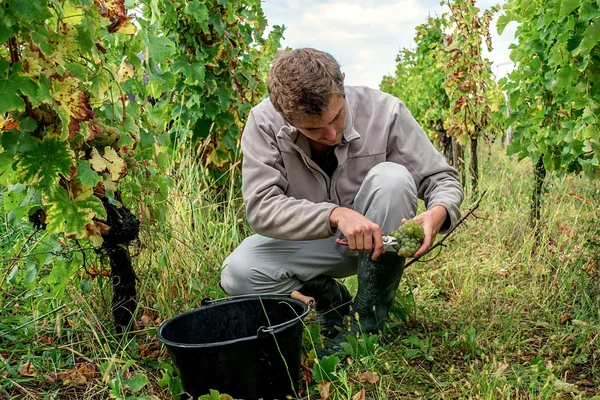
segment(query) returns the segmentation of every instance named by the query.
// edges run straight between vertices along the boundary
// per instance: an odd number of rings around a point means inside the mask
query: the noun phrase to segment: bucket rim
[[[214,303],[203,305],[179,314],[163,322],[158,329],[156,334],[158,339],[163,343],[168,346],[180,348],[192,348],[219,347],[262,338],[279,333],[295,325],[293,322],[301,323],[310,310],[310,306],[300,301],[284,295],[246,295],[242,296],[236,296],[217,299]],[[263,327],[270,329],[267,335],[259,336],[258,333],[262,327],[257,328],[257,333],[253,335],[226,341],[213,342],[209,343],[182,343],[169,340],[164,337],[163,332],[164,328],[171,322],[203,309],[214,307],[228,303],[237,303],[249,300],[275,300],[284,301],[300,305],[303,311],[295,317],[281,324],[275,325],[271,327]]]

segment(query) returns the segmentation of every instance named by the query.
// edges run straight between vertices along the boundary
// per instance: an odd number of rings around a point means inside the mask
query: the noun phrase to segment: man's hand
[[[337,228],[347,239],[349,248],[354,251],[367,252],[373,251],[372,260],[376,260],[384,251],[383,242],[383,233],[379,225],[371,221],[360,213],[345,207],[338,207],[333,210],[330,215],[330,223],[333,228]]]
[[[447,217],[447,211],[445,207],[441,206],[436,206],[414,217],[413,219],[418,222],[423,227],[425,235],[422,245],[413,256],[415,258],[422,255],[433,245],[435,238]],[[403,218],[402,223],[406,222],[407,220]]]

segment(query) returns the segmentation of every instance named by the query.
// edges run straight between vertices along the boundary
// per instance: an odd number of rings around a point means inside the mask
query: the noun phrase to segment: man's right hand
[[[373,250],[372,260],[376,260],[384,252],[383,239],[383,233],[379,225],[371,221],[363,215],[355,211],[345,207],[337,207],[330,213],[330,223],[333,228],[337,228],[344,235],[348,242],[348,245],[351,250],[369,253]]]

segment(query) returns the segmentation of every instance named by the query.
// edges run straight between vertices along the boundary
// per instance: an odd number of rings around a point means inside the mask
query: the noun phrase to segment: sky
[[[347,85],[363,85],[378,88],[383,76],[393,74],[396,66],[395,58],[402,48],[414,48],[415,27],[426,22],[428,16],[438,16],[449,9],[445,6],[440,6],[440,0],[319,0],[262,0],[262,7],[269,25],[285,25],[284,39],[281,43],[284,48],[312,47],[328,52],[336,58],[346,76],[345,81]],[[491,26],[493,49],[491,53],[483,53],[493,63],[492,70],[497,77],[505,76],[513,67],[509,54],[509,46],[513,40],[516,25],[508,24],[501,37],[496,30],[497,14]],[[482,11],[496,4],[502,4],[504,0],[477,0],[477,5]]]

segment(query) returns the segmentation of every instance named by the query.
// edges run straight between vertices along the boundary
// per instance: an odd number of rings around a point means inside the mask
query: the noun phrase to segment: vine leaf
[[[125,173],[126,167],[124,160],[119,157],[115,150],[107,146],[104,151],[104,155],[100,155],[98,151],[94,148],[92,151],[92,156],[89,161],[93,170],[100,173],[107,172],[109,173],[113,181],[118,181],[121,175]]]
[[[0,114],[4,114],[9,111],[17,110],[21,111],[25,109],[25,103],[20,94],[21,93],[30,97],[37,97],[37,85],[33,80],[27,77],[19,76],[12,76],[7,79],[0,79],[0,100]]]
[[[78,172],[77,176],[81,183],[87,186],[93,187],[97,186],[95,185],[102,180],[96,171],[92,170],[91,166],[89,161],[85,160],[79,160],[78,163]]]
[[[85,228],[87,224],[93,224],[93,218],[106,219],[106,212],[100,199],[93,195],[93,188],[88,188],[75,198],[71,199],[68,192],[61,187],[48,197],[47,201],[50,205],[47,211],[47,229],[48,233],[62,233],[80,239],[88,237],[88,232]]]
[[[59,178],[59,174],[69,176],[71,166],[74,160],[74,152],[68,148],[68,143],[55,138],[50,138],[42,141],[37,142],[33,149],[22,154],[17,167],[17,173],[22,182],[44,189],[50,188],[58,182]]]
[[[596,22],[588,26],[585,31],[583,39],[578,47],[575,51],[576,55],[589,56],[592,50],[600,41],[600,22],[596,20]]]
[[[161,64],[166,63],[171,55],[175,50],[175,46],[173,42],[166,37],[152,36],[148,38],[147,43],[151,59],[152,57],[155,62]]]

